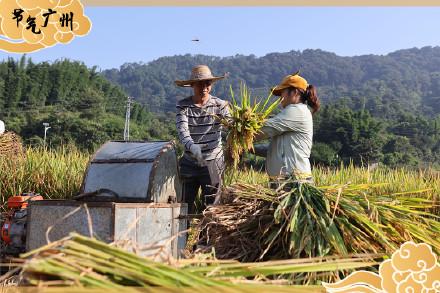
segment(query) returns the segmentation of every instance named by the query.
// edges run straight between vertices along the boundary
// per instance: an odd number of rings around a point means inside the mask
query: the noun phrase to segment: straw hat
[[[216,81],[224,78],[228,75],[219,76],[217,77],[212,75],[211,71],[207,65],[198,65],[192,68],[190,79],[186,80],[176,80],[175,83],[177,86],[186,87],[190,87],[194,82],[207,80]]]
[[[297,71],[297,72],[291,75],[289,75],[283,78],[282,82],[274,88],[272,90],[273,95],[278,96],[280,96],[282,91],[287,88],[291,87],[298,88],[305,91],[307,89],[308,85],[307,80],[302,77],[299,75],[299,71]]]

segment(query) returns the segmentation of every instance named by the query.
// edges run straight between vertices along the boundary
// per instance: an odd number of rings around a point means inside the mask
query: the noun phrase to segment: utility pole
[[[124,141],[128,141],[129,139],[129,132],[130,116],[131,104],[133,103],[133,99],[132,98],[128,96],[127,98],[126,113],[125,121],[124,134]]]
[[[49,128],[49,123],[43,123],[44,129],[44,146],[46,146],[46,138],[48,129],[52,128],[50,126]]]

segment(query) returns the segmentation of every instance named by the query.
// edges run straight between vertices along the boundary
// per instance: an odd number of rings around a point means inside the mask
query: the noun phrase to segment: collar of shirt
[[[205,104],[204,104],[200,106],[195,104],[193,100],[192,99],[193,96],[191,96],[191,98],[193,105],[199,108],[203,108],[202,109],[206,107],[211,104],[212,99],[212,95],[209,95],[209,97]]]
[[[283,110],[291,107],[296,107],[307,106],[306,104],[302,103],[298,103],[296,104],[291,104],[287,105],[284,109],[283,107]]]

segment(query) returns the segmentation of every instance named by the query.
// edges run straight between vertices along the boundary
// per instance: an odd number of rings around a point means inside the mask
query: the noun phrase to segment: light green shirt
[[[309,159],[312,147],[313,127],[312,115],[306,104],[300,103],[298,104],[290,104],[274,117],[267,120],[265,124],[261,130],[263,134],[263,138],[270,138],[270,142],[267,154],[266,163],[266,169],[269,176],[274,177],[289,175],[295,172],[306,174],[311,174],[311,168]]]

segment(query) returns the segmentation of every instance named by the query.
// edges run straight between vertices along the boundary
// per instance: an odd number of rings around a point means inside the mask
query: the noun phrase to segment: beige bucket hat
[[[175,83],[177,86],[186,87],[190,87],[194,82],[207,80],[216,81],[224,78],[228,75],[226,73],[222,76],[213,76],[211,72],[211,71],[207,65],[198,65],[192,68],[190,79],[186,80],[176,80]]]

